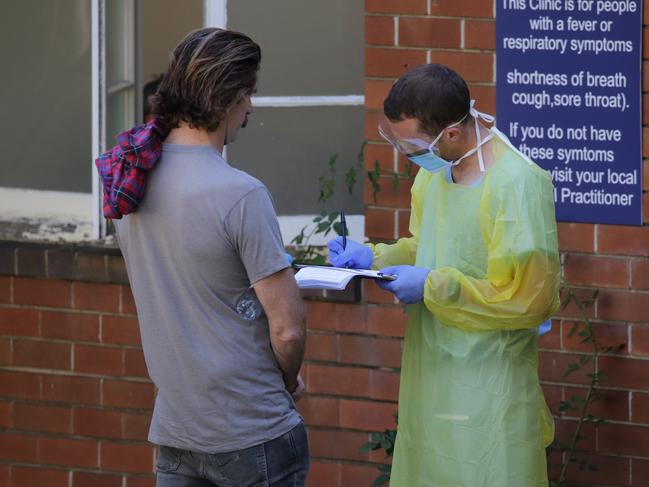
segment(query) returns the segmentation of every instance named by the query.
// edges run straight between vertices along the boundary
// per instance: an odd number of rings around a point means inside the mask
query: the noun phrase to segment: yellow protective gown
[[[539,384],[536,327],[559,308],[559,260],[552,184],[548,173],[526,159],[494,128],[495,138],[483,150],[493,150],[494,163],[479,183],[471,187],[447,182],[443,172],[419,171],[412,188],[410,231],[412,235],[391,245],[374,245],[374,268],[404,264],[432,269],[425,284],[424,301],[408,307],[408,325],[404,343],[399,400],[399,424],[390,487],[539,487],[548,485],[545,448],[553,439],[554,425]]]

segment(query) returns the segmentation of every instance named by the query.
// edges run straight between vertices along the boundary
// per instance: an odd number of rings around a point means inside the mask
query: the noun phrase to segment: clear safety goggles
[[[476,131],[477,129],[477,119],[481,119],[488,123],[494,123],[495,119],[494,117],[478,111],[474,108],[475,100],[470,100],[470,108],[468,113],[458,121],[444,128],[432,142],[422,139],[417,138],[409,139],[400,139],[395,136],[391,129],[387,117],[383,114],[379,117],[378,131],[379,135],[388,142],[401,153],[405,155],[418,155],[427,151],[439,155],[439,149],[436,144],[441,138],[445,130],[459,125],[470,115],[476,119]],[[481,145],[479,132],[477,132],[479,145]]]
[[[385,115],[381,115],[378,126],[378,132],[381,137],[392,145],[396,150],[405,155],[409,155],[421,153],[429,150],[431,143],[423,139],[400,139],[395,136],[392,131]]]

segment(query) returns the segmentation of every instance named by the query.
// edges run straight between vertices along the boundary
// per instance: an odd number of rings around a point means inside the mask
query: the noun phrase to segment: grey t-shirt
[[[145,198],[137,211],[115,222],[120,246],[125,259],[137,310],[145,358],[149,373],[158,390],[149,436],[150,442],[205,453],[218,453],[242,449],[268,441],[286,433],[302,420],[284,384],[282,374],[271,349],[267,318],[245,321],[235,310],[237,301],[251,284],[288,266],[277,220],[269,193],[263,184],[249,175],[228,165],[216,150],[208,146],[191,146],[164,144],[161,159],[148,178]]]

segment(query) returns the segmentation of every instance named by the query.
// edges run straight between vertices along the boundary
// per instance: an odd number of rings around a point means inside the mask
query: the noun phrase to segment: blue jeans
[[[309,454],[306,430],[302,422],[286,434],[268,442],[246,449],[227,453],[207,454],[163,446],[161,446],[156,465],[156,487],[304,487],[309,465]]]

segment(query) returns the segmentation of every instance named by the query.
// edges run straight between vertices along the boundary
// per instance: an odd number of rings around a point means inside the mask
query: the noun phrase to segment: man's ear
[[[445,129],[447,140],[451,142],[456,142],[461,138],[462,132],[461,128],[459,127],[451,127],[446,129]]]

